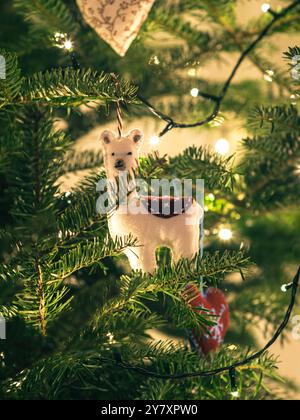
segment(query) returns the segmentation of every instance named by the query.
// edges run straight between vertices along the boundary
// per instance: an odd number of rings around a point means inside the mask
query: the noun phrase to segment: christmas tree
[[[265,350],[256,339],[255,327],[260,326],[267,343],[271,338],[286,340],[291,328],[289,306],[293,309],[299,276],[300,224],[299,199],[300,124],[298,109],[300,90],[300,49],[293,40],[299,31],[300,1],[283,1],[277,6],[263,5],[259,16],[241,25],[237,17],[247,2],[241,0],[155,1],[136,38],[124,57],[120,57],[86,21],[78,3],[73,0],[3,0],[0,6],[0,121],[1,257],[0,276],[0,399],[188,400],[275,399],[288,395],[295,386],[277,374],[278,360],[271,347]],[[240,121],[247,134],[239,139],[238,154],[228,154],[226,140],[219,141],[215,148],[199,145],[193,135],[188,141],[189,147],[178,154],[167,156],[154,152],[141,157],[137,171],[141,179],[203,179],[205,183],[204,206],[204,252],[173,264],[167,248],[157,250],[157,270],[151,273],[131,269],[123,252],[141,245],[133,234],[111,238],[106,214],[96,213],[97,183],[106,177],[100,141],[98,151],[77,151],[76,140],[100,125],[117,125],[116,109],[123,113],[120,123],[150,119],[160,122],[150,142],[159,149],[162,142],[172,151],[174,131],[191,127],[199,136],[204,128],[212,133],[228,121]],[[210,312],[193,304],[186,296],[187,284],[205,292],[210,286],[222,290],[229,302],[231,323],[223,344],[214,352],[203,356],[190,341],[192,332],[206,334],[216,321]],[[199,71],[213,60],[221,62],[225,54],[233,59],[219,81],[204,79]],[[289,34],[291,48],[280,52],[282,65],[273,62],[268,54],[277,35]],[[236,76],[244,62],[251,62],[263,76],[254,81],[250,77],[236,82]],[[67,192],[62,184],[76,174],[76,180]]]

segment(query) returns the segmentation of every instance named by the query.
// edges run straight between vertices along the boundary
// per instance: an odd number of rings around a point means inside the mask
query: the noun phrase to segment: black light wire
[[[160,111],[156,108],[145,98],[138,93],[137,97],[150,111],[153,114],[160,119],[165,121],[167,124],[163,130],[157,136],[162,137],[174,128],[188,128],[199,127],[207,124],[214,120],[220,113],[222,103],[228,91],[235,76],[241,65],[247,57],[257,45],[269,32],[278,20],[284,17],[295,8],[300,5],[300,0],[296,0],[279,13],[278,13],[269,8],[268,12],[273,18],[265,27],[251,44],[243,51],[223,87],[219,96],[199,91],[197,96],[203,97],[205,99],[213,101],[215,105],[212,112],[204,119],[194,123],[188,124],[175,122],[174,119]],[[80,69],[80,64],[77,59],[75,52],[72,50],[70,57],[74,69]],[[111,75],[113,81],[115,82],[115,76],[113,72]]]
[[[179,123],[175,121],[169,116],[156,109],[151,103],[142,96],[138,94],[138,99],[145,105],[147,106],[151,113],[168,123],[158,136],[162,137],[174,128],[190,128],[202,126],[214,120],[219,114],[222,103],[240,66],[251,52],[257,45],[269,32],[276,22],[287,15],[291,11],[300,5],[300,0],[296,0],[291,4],[278,13],[269,8],[268,12],[273,16],[273,18],[257,37],[242,53],[231,73],[224,85],[219,96],[212,95],[207,93],[199,92],[198,95],[215,103],[213,110],[209,116],[202,120],[191,124]]]
[[[236,369],[246,365],[253,361],[258,359],[265,354],[270,347],[276,342],[286,328],[290,320],[296,301],[296,300],[300,277],[300,266],[294,278],[292,283],[285,286],[291,289],[291,299],[284,318],[282,322],[270,341],[259,351],[241,361],[236,362],[231,365],[210,370],[176,374],[162,374],[150,370],[140,366],[130,364],[123,361],[120,353],[116,349],[114,354],[115,358],[115,363],[120,367],[125,369],[134,371],[142,375],[159,379],[163,379],[167,380],[171,379],[176,380],[183,380],[183,379],[199,377],[205,378],[219,375],[225,372],[229,372],[232,387],[236,389]]]

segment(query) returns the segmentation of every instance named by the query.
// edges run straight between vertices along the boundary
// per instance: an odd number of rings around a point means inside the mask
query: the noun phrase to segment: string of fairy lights
[[[223,87],[219,96],[214,95],[207,93],[201,92],[198,87],[192,87],[189,94],[194,98],[201,97],[215,103],[212,113],[205,119],[195,123],[187,124],[176,123],[172,118],[159,111],[144,98],[142,96],[138,96],[141,102],[158,118],[167,122],[167,126],[158,134],[150,135],[149,142],[151,146],[158,146],[161,138],[168,132],[175,128],[188,128],[200,126],[210,123],[214,123],[217,125],[222,125],[218,120],[224,120],[219,115],[221,109],[221,105],[238,70],[245,59],[257,45],[270,31],[277,21],[285,16],[300,4],[300,0],[297,0],[279,12],[274,11],[269,3],[263,3],[260,10],[264,13],[269,13],[273,18],[266,26],[252,43],[244,50]],[[77,68],[74,50],[74,43],[70,36],[64,33],[56,32],[53,37],[54,45],[65,50],[71,54],[72,62]],[[230,148],[230,142],[225,138],[219,138],[215,144],[215,151],[221,155],[227,155]],[[266,69],[263,76],[266,81],[272,83],[274,79],[275,73],[273,69]],[[151,64],[160,65],[160,60],[156,55],[151,58]],[[294,105],[297,98],[295,94],[291,94],[290,98]],[[195,69],[189,69],[188,72],[191,76],[195,76]]]
[[[272,16],[272,20],[266,25],[256,38],[241,54],[237,62],[225,83],[219,95],[213,95],[209,93],[201,92],[198,87],[191,88],[190,95],[194,98],[201,97],[215,103],[213,110],[209,116],[204,119],[194,123],[189,124],[179,123],[175,122],[171,117],[161,112],[157,109],[147,100],[140,95],[138,95],[139,100],[157,117],[167,123],[166,127],[158,134],[150,137],[149,141],[151,145],[156,146],[160,143],[160,138],[175,128],[190,128],[202,126],[214,122],[218,125],[218,119],[222,103],[226,95],[237,72],[244,61],[262,39],[266,37],[277,21],[285,17],[290,12],[300,5],[300,0],[296,0],[288,6],[279,12],[273,10],[268,2],[261,5],[261,12],[268,13]],[[77,66],[77,62],[74,51],[74,42],[68,34],[64,33],[56,32],[53,37],[54,45],[71,53],[73,65]],[[229,143],[227,139],[220,139],[215,143],[215,148],[218,153],[226,155],[229,150]],[[268,82],[272,83],[276,73],[271,69],[266,69],[264,75],[264,79]],[[161,60],[155,55],[151,60],[151,64],[159,65]],[[296,99],[296,95],[291,95],[291,101]],[[195,70],[190,68],[189,72]]]
[[[149,377],[165,380],[182,380],[190,378],[206,378],[228,373],[231,387],[231,394],[233,398],[239,398],[239,393],[237,382],[237,372],[239,368],[249,365],[249,369],[251,369],[250,363],[262,357],[267,351],[278,339],[286,328],[289,322],[295,305],[300,278],[300,266],[292,282],[281,286],[281,291],[285,293],[291,290],[290,302],[283,320],[271,339],[261,350],[231,365],[205,371],[171,374],[162,374],[141,366],[131,364],[124,361],[120,353],[116,349],[114,352],[114,360],[108,359],[102,360],[116,365],[121,368]],[[191,124],[177,123],[170,116],[166,115],[154,107],[151,103],[141,96],[137,96],[143,104],[157,117],[167,123],[166,127],[158,134],[150,137],[150,145],[157,146],[160,142],[160,138],[170,131],[175,128],[189,128],[202,126],[217,120],[220,112],[222,103],[239,68],[246,58],[263,38],[267,35],[278,20],[284,17],[290,12],[300,5],[300,0],[297,0],[279,12],[274,11],[269,3],[263,3],[260,10],[264,13],[269,13],[273,18],[266,26],[252,43],[243,51],[241,55],[224,85],[219,96],[212,95],[207,93],[201,92],[198,87],[191,88],[190,95],[194,98],[202,97],[215,103],[213,110],[209,116],[202,120]],[[72,63],[75,68],[80,68],[74,50],[74,42],[68,34],[56,32],[53,37],[54,44],[59,48],[63,49],[71,55]],[[215,144],[215,151],[221,155],[227,155],[230,150],[230,142],[225,138],[219,138]],[[231,229],[225,226],[220,228],[218,235],[221,241],[228,241],[232,239],[233,233]],[[267,82],[273,82],[275,72],[271,69],[265,69],[264,78]],[[160,65],[160,60],[156,56],[152,58],[153,65]],[[114,339],[113,334],[109,333],[109,340],[110,344],[114,343]],[[295,100],[294,94],[290,99]],[[193,71],[190,75],[194,75]]]
[[[162,137],[175,128],[190,128],[203,126],[216,120],[220,112],[222,103],[228,91],[235,76],[241,65],[248,56],[255,48],[259,44],[261,40],[267,36],[275,24],[298,6],[300,5],[300,1],[296,0],[288,6],[279,12],[274,11],[271,7],[269,3],[264,3],[261,7],[262,12],[269,13],[272,17],[271,21],[263,29],[252,43],[243,51],[228,78],[222,88],[220,95],[216,96],[208,93],[202,92],[196,87],[193,87],[190,92],[193,97],[200,97],[212,101],[214,105],[212,112],[205,118],[197,122],[188,124],[176,122],[174,119],[155,108],[151,103],[141,96],[138,96],[142,103],[147,106],[150,112],[160,119],[167,123],[164,129],[158,134],[158,138]],[[274,70],[267,69],[264,76],[266,81],[273,82]]]
[[[164,380],[182,380],[196,378],[207,378],[212,377],[226,373],[228,373],[230,381],[231,392],[232,398],[238,398],[240,394],[237,383],[237,374],[239,368],[249,365],[249,369],[251,369],[250,363],[261,358],[278,339],[286,328],[290,320],[296,301],[300,278],[300,266],[292,282],[287,284],[282,285],[281,290],[286,293],[291,289],[291,295],[290,302],[283,320],[271,339],[261,350],[247,357],[243,361],[238,361],[230,365],[214,369],[192,372],[173,374],[162,374],[151,370],[142,366],[134,365],[123,361],[121,354],[116,349],[114,352],[114,360],[104,359],[102,360],[110,363],[114,363],[119,367],[131,371],[133,371],[144,376]]]

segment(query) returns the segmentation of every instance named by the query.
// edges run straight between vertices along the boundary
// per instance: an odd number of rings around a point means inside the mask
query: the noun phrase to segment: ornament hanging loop
[[[120,139],[122,137],[123,127],[123,120],[122,115],[121,100],[119,99],[117,99],[116,104],[117,124],[118,135]],[[118,95],[120,91],[120,83],[117,77],[114,73],[111,73],[111,76],[115,84],[116,88],[116,94]]]

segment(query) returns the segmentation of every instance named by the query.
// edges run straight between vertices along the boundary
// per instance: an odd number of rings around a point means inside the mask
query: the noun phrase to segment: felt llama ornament
[[[199,308],[198,311],[204,315],[208,314],[212,316],[212,320],[215,324],[206,330],[200,329],[195,329],[191,332],[190,339],[192,346],[198,350],[200,354],[206,355],[211,352],[217,350],[223,342],[230,324],[230,316],[229,307],[225,296],[219,289],[213,288],[208,288],[205,295],[199,291],[199,290],[195,285],[188,284],[185,289],[183,297],[193,308]]]
[[[129,260],[132,269],[152,273],[156,270],[156,249],[163,245],[171,249],[174,263],[183,258],[193,258],[199,251],[200,223],[203,217],[203,209],[192,197],[178,198],[146,196],[139,196],[137,189],[133,188],[125,204],[120,203],[112,212],[108,219],[109,232],[112,238],[123,237],[130,235],[138,240],[139,247],[132,248],[128,247],[124,251]],[[138,166],[139,151],[143,140],[143,134],[139,129],[135,129],[123,136],[120,129],[118,135],[106,129],[101,135],[104,151],[104,161],[107,178],[112,185],[122,172],[132,173]],[[138,213],[130,211],[131,202],[136,207],[143,206],[143,211]],[[163,211],[168,208],[168,212]]]

